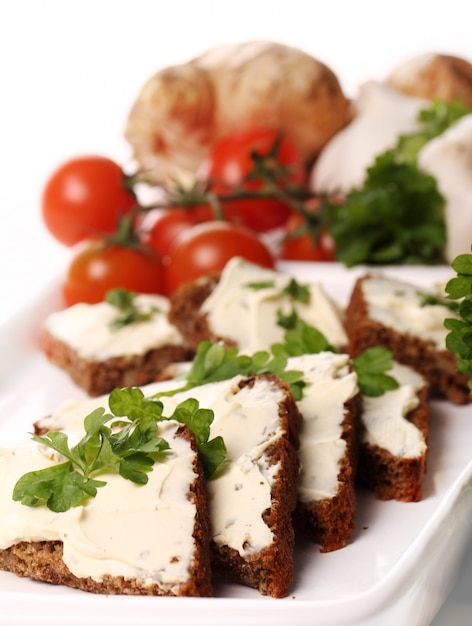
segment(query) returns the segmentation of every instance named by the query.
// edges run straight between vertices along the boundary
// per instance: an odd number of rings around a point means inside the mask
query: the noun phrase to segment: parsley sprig
[[[105,301],[118,309],[118,316],[110,323],[110,330],[115,331],[122,327],[136,322],[149,321],[152,317],[158,311],[158,307],[151,307],[146,311],[141,310],[136,306],[135,299],[137,294],[133,292],[128,291],[123,288],[116,288],[106,293]]]
[[[435,102],[419,112],[420,131],[407,135],[400,136],[395,147],[379,155],[368,169],[363,185],[350,191],[342,204],[326,200],[314,214],[306,213],[309,228],[317,235],[322,227],[327,228],[336,243],[336,259],[349,267],[360,264],[432,264],[443,262],[443,252],[446,241],[446,227],[444,217],[444,199],[438,189],[435,178],[419,169],[417,162],[418,153],[425,143],[442,133],[461,117],[471,111],[463,103],[457,102]]]
[[[364,396],[377,397],[383,395],[385,392],[399,388],[399,383],[391,376],[387,372],[392,369],[393,361],[392,353],[388,349],[378,346],[367,349],[352,360],[352,366],[357,375],[358,385],[361,392]]]
[[[390,150],[377,157],[373,165],[368,168],[366,178],[362,187],[351,191],[342,205],[328,202],[324,205],[323,210],[328,229],[336,243],[336,258],[349,267],[360,264],[428,264],[441,262],[446,238],[446,230],[444,218],[444,200],[439,192],[434,178],[420,170],[415,163],[403,162],[396,150]]]
[[[196,400],[190,399],[178,405],[170,417],[163,416],[163,403],[146,397],[139,388],[114,389],[109,398],[110,414],[103,408],[97,408],[84,418],[85,434],[77,444],[71,447],[67,433],[52,430],[43,436],[32,435],[33,440],[59,453],[66,460],[43,469],[29,472],[20,477],[14,488],[13,499],[27,506],[46,506],[52,511],[63,512],[73,507],[82,505],[87,498],[95,497],[98,489],[108,484],[98,478],[107,473],[116,474],[139,485],[145,485],[148,481],[148,475],[156,461],[164,460],[163,453],[169,449],[169,444],[159,434],[158,422],[171,419],[188,425],[194,433],[205,474],[209,477],[224,459],[226,451],[222,437],[217,437],[209,441],[210,427],[214,416],[212,411],[200,408]]]
[[[286,381],[290,387],[294,398],[297,402],[302,399],[305,385],[303,371],[288,368],[288,358],[327,351],[337,353],[338,351],[317,328],[309,325],[297,316],[294,325],[286,330],[283,342],[272,345],[270,351],[258,351],[251,356],[239,353],[237,346],[226,347],[221,343],[212,343],[206,340],[200,343],[190,369],[179,376],[183,385],[170,391],[159,392],[153,397],[170,396],[206,384],[229,379],[239,375],[244,377],[270,373]],[[387,391],[398,388],[398,382],[387,373],[392,367],[393,358],[390,351],[381,347],[370,348],[353,360],[352,364],[358,378],[358,384],[362,393],[367,396],[379,396]]]
[[[230,379],[240,375],[244,377],[265,374],[272,374],[284,380],[289,384],[295,399],[301,399],[303,391],[303,372],[296,370],[287,369],[287,355],[280,352],[275,354],[268,351],[259,351],[251,355],[241,354],[236,346],[226,347],[220,342],[214,343],[205,340],[199,344],[190,369],[181,376],[183,383],[181,387],[168,391],[157,393],[154,397],[170,396],[206,384]]]
[[[459,300],[458,313],[461,319],[450,318],[445,320],[445,327],[450,331],[446,338],[446,347],[456,355],[458,370],[467,376],[472,376],[472,254],[461,254],[455,258],[451,265],[457,275],[448,281],[446,285],[446,291],[450,299]],[[472,380],[468,380],[468,385],[472,392]]]

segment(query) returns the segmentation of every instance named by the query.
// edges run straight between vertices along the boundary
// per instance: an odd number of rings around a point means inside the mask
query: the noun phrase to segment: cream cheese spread
[[[214,420],[211,426],[210,438],[222,436],[228,449],[225,463],[207,483],[212,536],[217,545],[229,546],[244,556],[256,553],[273,542],[273,533],[263,520],[263,512],[272,506],[271,491],[280,468],[279,464],[270,462],[268,456],[268,449],[285,434],[280,425],[279,404],[284,398],[284,392],[270,380],[258,377],[252,386],[239,388],[240,376],[232,379],[200,386],[170,397],[161,397],[165,414],[171,414],[176,405],[186,398],[196,398],[201,406],[214,411]],[[147,394],[165,388],[170,385],[157,383],[148,387]]]
[[[145,586],[156,583],[171,590],[174,586],[188,581],[194,550],[193,534],[197,507],[188,497],[190,487],[196,477],[193,467],[195,455],[189,442],[175,434],[179,424],[173,421],[160,423],[159,434],[168,441],[171,449],[166,453],[165,462],[156,462],[149,476],[147,485],[139,486],[117,475],[104,474],[99,477],[107,482],[106,486],[98,489],[96,497],[88,500],[86,504],[61,513],[52,512],[46,506],[32,507],[13,501],[12,494],[14,486],[19,477],[27,472],[50,466],[57,461],[44,447],[33,442],[1,452],[0,460],[0,548],[4,549],[20,541],[63,541],[63,560],[72,573],[78,577],[90,577],[99,582],[107,575],[136,579],[138,583]],[[87,413],[82,411],[82,421]],[[71,432],[76,433],[75,423]]]
[[[299,456],[301,465],[298,487],[298,497],[301,502],[333,498],[337,493],[339,486],[338,478],[341,462],[346,452],[347,442],[342,438],[345,404],[355,396],[358,391],[356,374],[349,370],[349,356],[345,354],[337,354],[329,352],[289,358],[289,368],[303,371],[305,384],[303,391],[303,397],[297,404],[303,418],[303,423],[300,438]]]
[[[310,294],[307,303],[297,300],[283,293],[292,278],[288,275],[249,263],[236,256],[227,263],[215,288],[202,305],[201,311],[208,316],[209,324],[216,335],[230,339],[238,345],[241,352],[252,354],[259,350],[269,350],[273,344],[283,342],[285,329],[277,324],[278,311],[288,316],[293,310],[308,324],[317,328],[333,346],[339,347],[347,345],[347,337],[343,326],[340,312],[336,305],[325,292],[321,284],[316,282],[308,284]]]
[[[440,304],[423,304],[423,298],[422,294],[427,293],[417,286],[385,276],[377,275],[364,280],[362,284],[363,294],[367,303],[369,316],[374,320],[401,333],[405,333],[433,343],[438,350],[442,350],[446,347],[445,342],[448,331],[444,326],[444,319],[456,316],[449,308]]]
[[[396,457],[403,458],[414,458],[421,457],[426,451],[427,447],[422,432],[412,423],[406,419],[409,413],[417,407],[419,403],[417,392],[426,385],[424,379],[410,367],[395,362],[393,368],[388,373],[398,381],[399,388],[389,391],[378,397],[364,397],[363,402],[362,422],[365,428],[363,436],[363,442],[383,448]]]
[[[143,312],[153,311],[151,319],[125,325],[113,331],[110,326],[120,312],[116,307],[106,302],[91,304],[80,303],[66,309],[50,314],[45,323],[45,328],[55,337],[77,351],[80,357],[99,361],[125,355],[141,355],[154,348],[170,344],[182,345],[183,340],[179,332],[168,320],[169,301],[165,297],[141,294],[135,297],[134,305]]]

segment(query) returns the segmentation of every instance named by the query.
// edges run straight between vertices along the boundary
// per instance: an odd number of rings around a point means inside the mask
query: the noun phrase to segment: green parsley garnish
[[[463,116],[471,113],[471,111],[462,101],[457,100],[449,102],[439,101],[434,101],[426,108],[421,110],[418,115],[418,120],[422,126],[417,132],[399,137],[397,149],[403,160],[412,163],[416,162],[417,156],[419,152],[428,141],[442,134],[451,126]]]
[[[293,278],[291,279],[282,292],[284,295],[288,296],[294,300],[305,303],[309,302],[310,298],[310,289],[308,285],[303,285],[299,283]]]
[[[251,289],[256,290],[270,289],[275,287],[275,281],[273,280],[267,280],[263,281],[256,281],[248,283],[245,286]]]
[[[155,313],[160,310],[156,307],[152,307],[147,311],[143,311],[137,308],[135,304],[136,293],[130,292],[122,288],[118,288],[107,292],[105,299],[106,302],[116,307],[119,311],[118,316],[110,323],[110,330],[116,330],[129,324],[150,320]]]
[[[387,391],[396,389],[400,386],[395,379],[386,373],[392,368],[393,362],[392,354],[388,349],[381,347],[373,347],[366,350],[352,361],[353,368],[357,375],[359,388],[362,394],[366,396],[377,397],[382,395]]]
[[[297,317],[294,324],[287,329],[284,335],[284,344],[274,344],[271,349],[274,354],[279,354],[283,353],[289,356],[299,356],[305,354],[311,354],[318,353],[323,351],[338,352],[336,348],[330,344],[324,335],[316,328],[309,325],[300,318]]]
[[[290,278],[286,286],[281,289],[280,294],[282,296],[290,297],[290,299],[306,303],[310,300],[310,289],[309,285],[301,284],[294,278]],[[256,281],[248,283],[245,286],[254,290],[270,289],[275,288],[275,280],[263,280],[261,281]]]
[[[326,210],[329,231],[336,243],[336,258],[349,267],[360,264],[429,264],[441,261],[441,253],[446,241],[446,230],[444,218],[444,200],[439,192],[434,178],[418,169],[416,164],[402,162],[394,149],[379,155],[368,171],[363,187],[351,191],[342,205],[328,203]]]
[[[183,385],[176,389],[165,392],[159,392],[155,397],[169,396],[184,391],[209,383],[230,379],[239,375],[246,377],[263,374],[272,374],[284,380],[289,384],[295,399],[301,399],[303,386],[303,372],[287,369],[287,356],[283,354],[272,354],[267,351],[259,351],[251,355],[240,354],[236,345],[226,348],[223,344],[204,341],[199,344],[191,369],[183,374]]]
[[[436,102],[419,113],[418,119],[422,127],[419,132],[400,137],[395,147],[379,155],[368,169],[366,178],[362,187],[349,191],[344,204],[324,202],[318,212],[336,243],[336,259],[349,267],[360,264],[432,264],[442,262],[444,246],[446,242],[446,229],[444,217],[444,199],[438,190],[435,178],[420,170],[417,165],[417,154],[426,142],[442,133],[452,124],[470,111],[461,103]]]
[[[457,276],[449,280],[446,286],[446,291],[450,299],[461,300],[458,304],[458,313],[462,319],[446,319],[444,325],[450,331],[446,338],[446,347],[456,355],[458,370],[467,376],[472,376],[472,254],[461,254],[455,258],[451,265],[456,272]],[[472,392],[472,380],[468,380],[468,385]]]
[[[455,301],[449,300],[436,296],[433,294],[417,291],[417,294],[420,299],[420,306],[428,306],[426,305],[435,306],[443,306],[449,309],[453,312],[458,312],[459,308],[459,303]]]
[[[54,450],[67,460],[50,467],[24,474],[16,483],[13,493],[13,499],[27,506],[46,506],[52,511],[61,512],[80,505],[88,498],[97,496],[97,489],[105,486],[106,482],[97,478],[105,473],[113,473],[142,486],[148,482],[148,474],[156,461],[163,460],[163,454],[170,446],[158,433],[158,422],[172,419],[188,425],[194,433],[204,469],[208,477],[224,459],[226,451],[221,437],[208,441],[212,421],[214,416],[212,410],[200,409],[196,400],[190,399],[178,405],[170,417],[164,417],[162,402],[146,398],[139,388],[114,389],[109,397],[110,413],[106,413],[104,408],[97,408],[84,419],[85,436],[74,446],[70,448],[67,433],[52,431],[43,436],[32,435],[33,440]],[[126,420],[118,419],[125,416]]]

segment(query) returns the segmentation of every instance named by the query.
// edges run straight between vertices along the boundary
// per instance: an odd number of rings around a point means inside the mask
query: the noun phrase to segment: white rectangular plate
[[[295,582],[288,597],[277,600],[260,596],[256,591],[235,585],[216,583],[214,599],[101,596],[21,579],[0,571],[0,603],[2,619],[8,615],[8,625],[55,625],[92,623],[141,626],[149,624],[184,625],[254,624],[276,626],[317,624],[327,626],[428,625],[443,602],[459,563],[460,555],[469,533],[472,500],[469,489],[472,476],[472,417],[470,407],[458,407],[444,401],[433,401],[431,407],[431,418],[428,468],[423,501],[413,504],[377,501],[370,492],[359,489],[357,522],[352,544],[339,551],[322,555],[315,544],[301,543],[297,544]],[[47,362],[37,348],[38,331],[45,316],[61,304],[55,283],[39,302],[34,303],[12,323],[0,329],[0,446],[25,437],[34,422],[71,397],[86,397],[64,373]],[[346,304],[355,278],[365,272],[364,268],[349,270],[338,264],[283,263],[280,267],[302,281],[320,281],[342,307]],[[386,268],[386,272],[425,287],[444,281],[453,274],[450,268],[409,267],[405,268]]]

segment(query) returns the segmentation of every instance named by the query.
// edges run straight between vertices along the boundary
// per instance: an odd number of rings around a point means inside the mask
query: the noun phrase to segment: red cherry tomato
[[[168,262],[166,269],[166,281],[168,292],[172,293],[182,285],[205,275],[222,270],[228,261],[235,256],[240,256],[252,262],[266,267],[273,268],[275,263],[274,257],[258,235],[243,225],[219,221],[213,221],[194,226],[179,236],[170,250]]]
[[[213,213],[210,207],[199,206],[197,207],[188,209],[178,208],[172,208],[161,210],[157,210],[151,214],[147,215],[142,222],[143,233],[141,238],[143,242],[154,250],[162,258],[166,258],[175,239],[186,230],[199,223],[213,219]]]
[[[151,251],[143,251],[133,248],[116,244],[108,245],[102,240],[86,240],[70,263],[63,286],[63,292],[67,306],[78,302],[95,303],[102,301],[109,290],[120,287],[138,293],[165,294],[164,272],[161,260]]]
[[[136,199],[133,193],[125,188],[123,181],[123,173],[119,165],[110,159],[100,156],[84,156],[69,160],[58,168],[48,180],[43,190],[41,207],[44,223],[51,234],[64,245],[71,246],[86,238],[116,231],[120,216],[129,212],[136,203]]]
[[[280,258],[285,260],[327,262],[331,262],[335,260],[335,247],[334,242],[330,235],[323,230],[316,242],[309,233],[304,233],[298,236],[288,237],[283,242],[280,254]],[[294,233],[303,226],[304,222],[303,216],[299,214],[293,214],[287,221],[284,231],[285,237]]]
[[[231,134],[216,142],[201,167],[199,177],[210,182],[211,190],[220,195],[230,194],[238,184],[246,191],[260,190],[264,183],[263,178],[257,176],[247,181],[247,177],[254,169],[254,161],[250,154],[255,153],[260,156],[267,156],[279,140],[277,151],[270,164],[284,169],[284,175],[276,174],[275,179],[278,187],[285,189],[290,184],[303,185],[306,180],[306,171],[303,161],[295,148],[288,139],[278,136],[277,131],[270,129],[253,129]],[[229,201],[223,204],[225,219],[239,222],[259,232],[269,231],[283,225],[292,211],[289,204],[274,198],[243,198]]]

